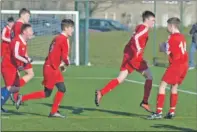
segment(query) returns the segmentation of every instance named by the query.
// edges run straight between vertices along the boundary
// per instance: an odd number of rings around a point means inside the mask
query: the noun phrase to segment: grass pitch
[[[90,67],[82,67],[84,66],[77,67],[71,66],[64,74],[67,91],[59,110],[68,117],[65,119],[48,118],[48,117],[56,90],[55,88],[52,95],[47,99],[28,101],[17,111],[10,101],[4,106],[10,112],[6,114],[2,114],[1,118],[2,128],[3,131],[105,131],[121,131],[119,130],[128,131],[165,131],[169,130],[174,131],[193,131],[197,130],[197,107],[196,74],[196,70],[189,71],[187,76],[180,88],[176,116],[173,120],[168,120],[164,119],[158,120],[148,120],[144,119],[150,114],[139,107],[139,105],[143,96],[143,86],[144,78],[135,72],[129,76],[126,81],[104,97],[99,108],[94,105],[94,98],[95,90],[101,88],[111,79],[117,76],[119,71],[119,67],[122,61],[123,49],[130,37],[130,33],[116,32],[111,33],[94,33],[90,34],[90,51],[89,55],[92,66]],[[38,38],[32,41],[33,43],[29,48],[31,56],[36,56],[45,57],[47,53],[51,37],[45,38]],[[39,90],[44,90],[41,84],[42,78],[42,66],[34,65],[35,78],[29,82],[26,86],[21,89],[21,93],[25,94]],[[155,109],[158,86],[165,70],[164,68],[155,67],[151,67],[154,79],[154,84],[151,95],[150,102],[152,109]],[[153,34],[151,33],[148,45],[145,53],[145,57],[151,64],[152,60],[153,42],[152,38]],[[157,44],[167,39],[167,33],[163,30],[158,30],[157,35]],[[165,115],[168,110],[169,106],[169,90],[167,90],[167,94],[165,102],[164,113]],[[167,59],[163,54],[156,52],[156,55]],[[187,36],[188,45],[191,37]]]
[[[29,101],[17,111],[10,101],[4,107],[10,110],[10,113],[2,114],[2,130],[5,131],[51,131],[49,130],[58,131],[78,131],[76,130],[85,131],[100,131],[104,130],[111,131],[130,130],[141,131],[145,130],[154,131],[179,130],[196,130],[197,119],[196,110],[197,112],[196,103],[196,98],[195,73],[190,70],[185,81],[180,87],[179,98],[177,108],[176,118],[172,120],[168,120],[164,119],[160,120],[148,120],[144,119],[150,114],[139,107],[143,94],[143,84],[144,78],[135,72],[128,77],[128,80],[105,96],[102,101],[100,107],[96,107],[94,104],[94,96],[95,90],[104,86],[109,80],[117,75],[118,67],[114,68],[96,67],[70,67],[65,74],[65,83],[67,87],[67,92],[61,104],[60,109],[62,113],[67,115],[67,119],[56,119],[47,117],[50,111],[56,89],[54,89],[52,96],[46,99]],[[21,89],[21,93],[23,94],[44,89],[41,85],[42,77],[42,66],[34,66],[36,76],[31,82]],[[158,89],[157,84],[159,84],[161,76],[164,72],[163,68],[152,67],[151,69],[153,73],[154,81],[154,85],[150,99],[150,103],[153,109],[155,109],[157,89]],[[169,90],[167,90],[167,94],[165,102],[164,115],[168,111],[169,105]]]

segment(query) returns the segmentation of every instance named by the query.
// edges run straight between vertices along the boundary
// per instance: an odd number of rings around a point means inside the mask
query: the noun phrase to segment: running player
[[[19,96],[16,104],[16,108],[19,109],[21,102],[24,102],[28,100],[38,99],[50,97],[51,94],[54,88],[54,86],[56,86],[58,90],[55,96],[55,97],[49,117],[58,117],[63,118],[66,116],[61,115],[59,111],[58,110],[59,105],[61,102],[66,91],[66,87],[65,87],[63,75],[62,75],[61,71],[65,71],[65,70],[64,66],[60,66],[62,61],[63,61],[64,65],[68,66],[69,64],[69,56],[68,58],[69,52],[69,37],[73,35],[72,34],[74,30],[74,23],[72,20],[68,19],[63,19],[61,23],[61,25],[62,33],[56,36],[53,40],[50,46],[48,55],[46,58],[45,63],[43,67],[43,71],[44,81],[43,79],[44,90],[39,91],[28,94],[27,95]]]
[[[14,18],[13,17],[9,17],[7,21],[7,25],[3,28],[2,35],[1,51],[1,55],[2,57],[7,53],[9,52],[9,44],[11,41],[11,37],[10,39],[11,35],[11,30],[14,24]]]
[[[28,74],[24,75],[21,79],[19,76],[18,71],[23,71],[26,69],[32,69],[32,65],[30,64],[32,61],[28,55],[27,52],[27,40],[31,39],[33,35],[33,31],[31,25],[29,24],[23,24],[21,28],[21,34],[17,37],[14,38],[11,42],[9,46],[10,46],[10,53],[5,55],[2,60],[1,65],[1,72],[5,83],[5,87],[1,88],[1,109],[4,104],[5,104],[11,93],[15,93],[19,91],[19,87],[23,86],[26,83],[33,78],[34,74]],[[14,89],[13,87],[14,85]]]
[[[112,90],[126,79],[127,76],[135,70],[144,76],[146,79],[144,87],[144,96],[142,101],[140,105],[142,107],[146,110],[150,112],[151,112],[151,110],[148,103],[148,98],[149,98],[152,86],[152,76],[147,64],[147,63],[143,58],[144,50],[146,46],[148,39],[148,32],[150,27],[151,29],[154,25],[155,21],[155,14],[150,11],[144,11],[142,15],[143,22],[144,23],[137,26],[133,35],[127,45],[125,46],[123,59],[122,64],[120,70],[119,76],[116,78],[110,81],[105,87],[101,89],[96,91],[95,102],[95,103],[98,107],[100,102],[102,98],[102,97]]]

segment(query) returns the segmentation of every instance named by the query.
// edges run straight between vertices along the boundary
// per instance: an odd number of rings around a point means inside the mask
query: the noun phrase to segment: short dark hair
[[[180,23],[181,23],[180,19],[176,17],[171,17],[173,18],[169,18],[167,21],[168,24],[172,24],[173,25],[177,28],[180,28]]]
[[[63,19],[61,22],[61,29],[64,30],[66,26],[67,27],[74,27],[74,21],[70,19]]]
[[[143,23],[145,20],[146,19],[150,17],[155,17],[155,14],[153,12],[149,11],[144,11],[142,14]]]
[[[8,17],[7,22],[14,22],[14,18],[12,17]]]
[[[19,17],[21,17],[21,15],[26,13],[31,14],[30,12],[31,11],[25,8],[22,8],[19,12]]]
[[[32,27],[31,24],[23,24],[21,28],[21,33],[22,35],[23,31],[27,29],[27,28],[31,28]]]

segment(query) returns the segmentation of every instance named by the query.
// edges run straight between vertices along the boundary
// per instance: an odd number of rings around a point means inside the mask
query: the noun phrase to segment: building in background
[[[89,8],[90,16],[94,18],[100,18],[116,20],[121,22],[131,27],[135,26],[136,24],[140,23],[141,19],[140,14],[145,10],[149,10],[154,11],[154,1],[148,0],[141,1],[139,0],[104,0],[106,1],[100,0],[92,0],[89,5],[90,7]],[[184,26],[188,26],[197,21],[197,1],[191,1],[187,0],[183,2],[183,8],[181,12],[180,7],[180,2],[178,1],[157,1],[156,10],[156,20],[157,26],[161,27],[165,27],[166,25],[166,20],[170,17],[175,16],[180,17],[180,14],[183,13],[182,15],[184,16],[182,21]],[[28,8],[28,7],[34,10],[74,10],[75,8],[75,1],[73,0],[30,0],[26,1],[22,0],[4,0],[2,9],[19,9],[24,6]],[[85,15],[83,8],[84,8],[83,4],[85,3],[81,2],[78,6],[82,9],[78,8],[81,10],[80,14],[83,19],[84,13]]]

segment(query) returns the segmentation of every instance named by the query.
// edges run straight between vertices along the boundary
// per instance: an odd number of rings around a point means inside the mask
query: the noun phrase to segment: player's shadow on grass
[[[2,112],[2,115],[26,115],[23,113],[21,113],[15,110],[16,111],[12,110],[9,110],[5,113]]]
[[[180,131],[184,131],[188,132],[197,131],[197,130],[192,129],[188,128],[179,127],[170,125],[162,124],[156,124],[153,126],[150,127],[159,128],[163,128],[169,130]]]
[[[15,110],[9,110],[5,113],[3,113],[1,114],[6,116],[13,115],[21,115],[19,116],[24,115],[33,115],[46,117],[46,115],[39,114],[35,113],[27,112],[20,112],[20,109],[19,111]]]
[[[79,115],[85,111],[96,111],[101,112],[108,113],[116,115],[125,116],[138,117],[142,117],[140,118],[147,116],[147,115],[136,114],[132,113],[117,111],[107,110],[103,109],[89,108],[76,107],[70,106],[60,106],[60,108],[65,109],[72,111],[73,114]],[[53,105],[46,103],[41,103],[39,104],[43,104],[43,105],[51,107]]]

